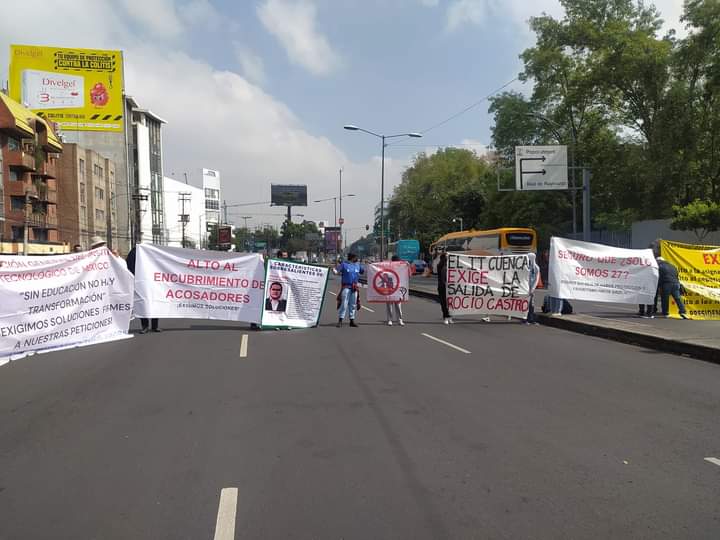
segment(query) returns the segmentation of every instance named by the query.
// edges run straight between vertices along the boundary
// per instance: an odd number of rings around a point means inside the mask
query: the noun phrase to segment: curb
[[[720,349],[695,343],[653,335],[636,332],[628,330],[600,325],[587,321],[578,320],[574,315],[555,318],[541,313],[536,312],[539,321],[542,325],[610,340],[683,356],[687,356],[720,365]],[[411,295],[432,300],[438,303],[438,295],[431,292],[410,288]]]

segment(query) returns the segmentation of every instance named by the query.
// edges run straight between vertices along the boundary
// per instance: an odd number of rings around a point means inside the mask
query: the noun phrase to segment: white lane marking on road
[[[248,339],[248,334],[243,334],[241,340],[240,348],[240,352],[239,354],[240,358],[244,358],[247,357]]]
[[[375,312],[374,310],[363,305],[361,305],[361,308],[366,310],[367,311],[374,313]]]
[[[426,333],[422,333],[423,336],[440,343],[466,354],[471,354],[471,351],[465,349],[443,340],[433,336]]]
[[[720,466],[720,459],[713,457],[705,457],[704,460],[714,464]]]
[[[238,488],[223,488],[221,491],[215,531],[214,540],[234,540],[235,536],[235,529],[237,505]]]
[[[337,296],[337,293],[331,292],[333,291],[328,291],[331,295],[336,296]]]

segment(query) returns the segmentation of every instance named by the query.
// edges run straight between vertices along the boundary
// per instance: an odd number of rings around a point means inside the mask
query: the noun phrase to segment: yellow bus
[[[429,247],[433,258],[433,271],[436,272],[439,248],[443,248],[449,252],[458,252],[469,255],[491,255],[533,253],[537,253],[537,234],[535,230],[530,228],[507,227],[489,230],[471,230],[448,233],[440,238]]]

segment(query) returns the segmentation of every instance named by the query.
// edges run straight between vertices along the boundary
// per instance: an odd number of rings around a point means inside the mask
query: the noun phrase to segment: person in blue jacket
[[[339,320],[336,326],[341,328],[346,315],[349,315],[350,323],[350,327],[357,327],[355,320],[357,309],[359,290],[359,276],[365,272],[358,262],[357,254],[349,253],[346,261],[339,263],[333,270],[334,274],[341,274],[341,285],[338,314]]]

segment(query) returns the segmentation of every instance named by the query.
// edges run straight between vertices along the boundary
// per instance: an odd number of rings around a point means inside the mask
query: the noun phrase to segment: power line
[[[468,112],[481,104],[513,83],[519,80],[517,76],[500,87],[478,100],[467,106],[458,112],[439,122],[421,131],[423,135],[435,129],[444,125]],[[395,146],[399,143],[391,143],[386,146]]]

